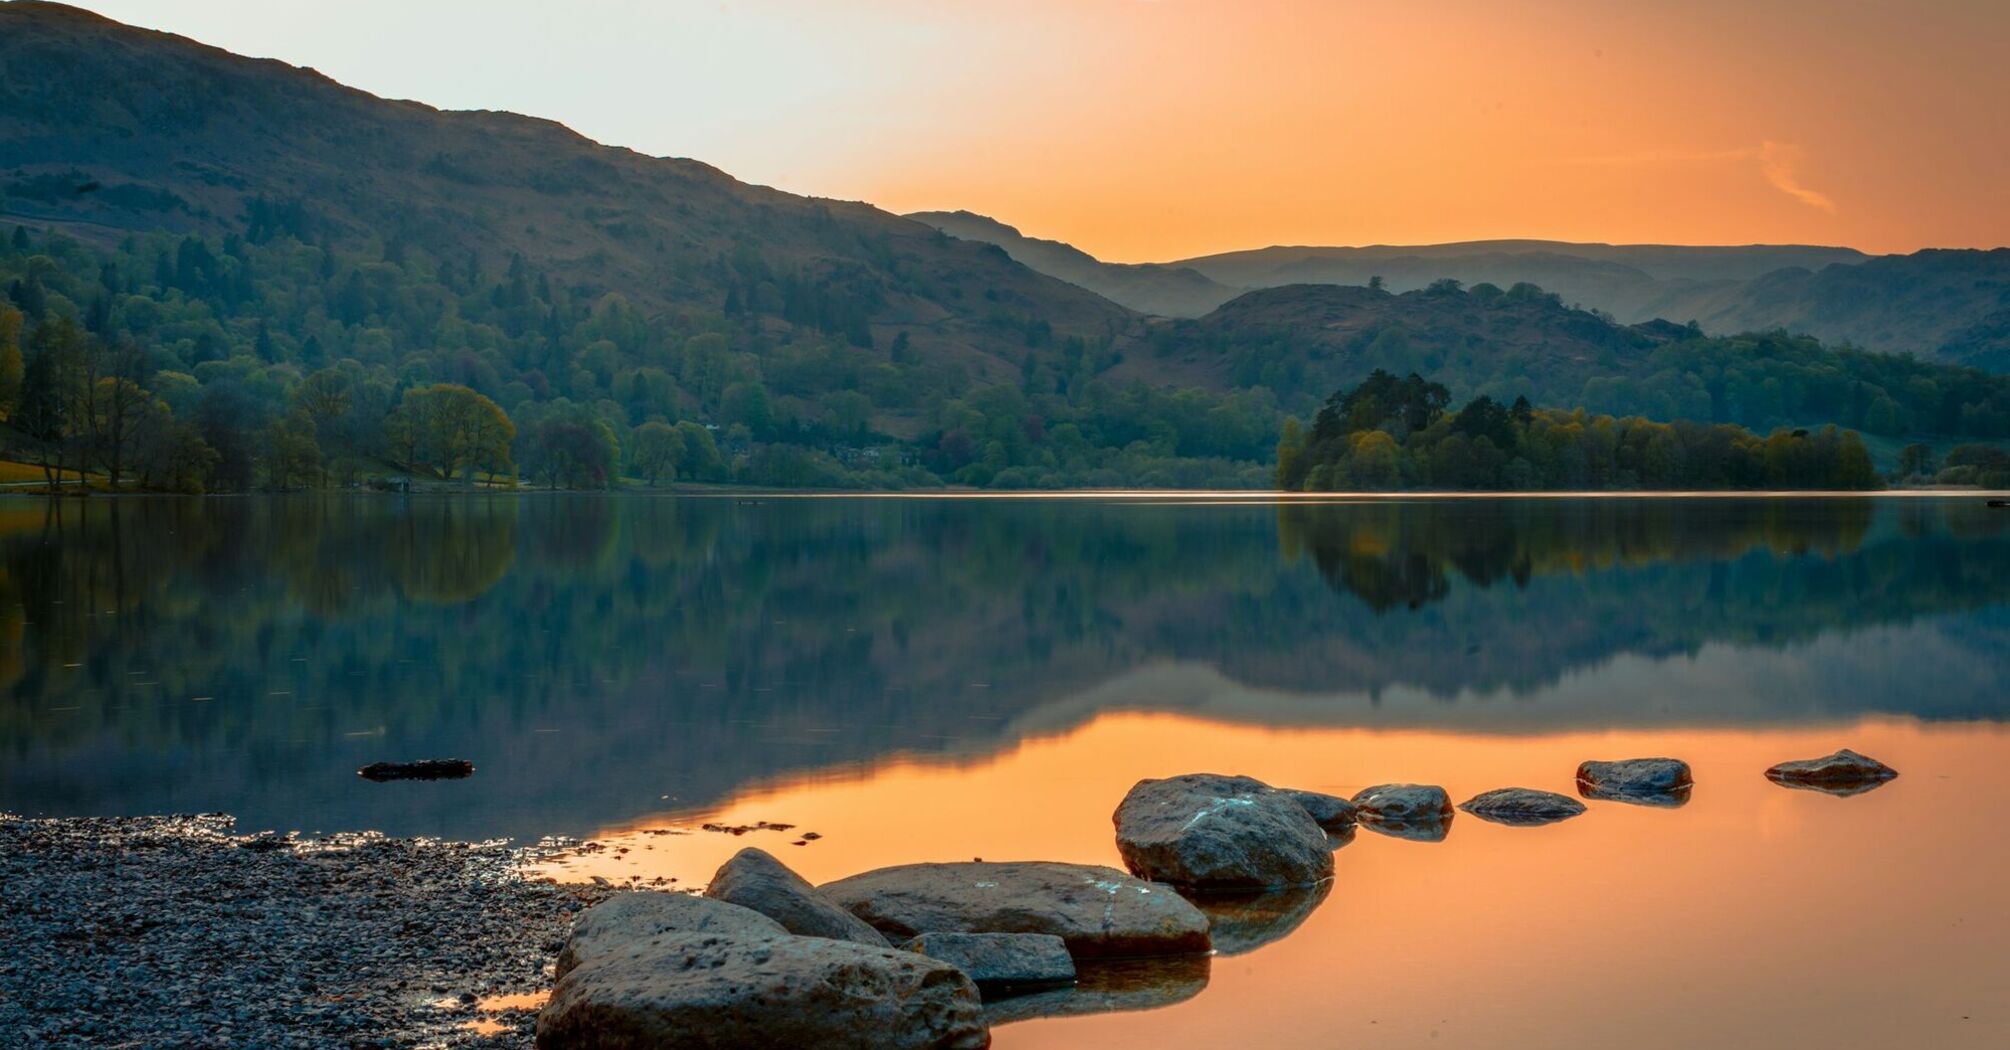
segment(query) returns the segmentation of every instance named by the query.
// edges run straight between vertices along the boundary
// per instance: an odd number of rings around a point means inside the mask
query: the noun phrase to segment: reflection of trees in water
[[[1452,572],[1483,588],[1508,579],[1521,588],[1534,576],[1697,560],[1727,561],[1757,548],[1787,557],[1815,553],[1831,558],[1856,551],[1862,543],[1877,508],[1867,501],[1523,500],[1487,503],[1465,501],[1282,505],[1277,510],[1279,543],[1289,560],[1308,556],[1331,586],[1356,595],[1377,612],[1441,601],[1450,594]]]
[[[511,758],[511,789],[549,809],[607,814],[584,797],[700,800],[781,771],[868,759],[895,750],[989,750],[1027,713],[1143,665],[1176,659],[1212,664],[1236,680],[1324,696],[1403,683],[1448,696],[1462,689],[1531,688],[1625,652],[1662,656],[1720,640],[1775,646],[1827,632],[1970,608],[2010,598],[2010,531],[1955,504],[1712,504],[1667,508],[1611,503],[1582,507],[1467,502],[1306,507],[1282,518],[1272,506],[1111,506],[1079,501],[742,500],[540,496],[75,501],[0,510],[0,752],[61,754],[111,739],[135,754],[230,756],[157,776],[243,776],[272,791],[294,782],[305,756],[359,731]],[[1848,696],[1836,708],[1937,712],[1930,698]],[[538,737],[534,763],[521,743],[528,726],[562,731]],[[750,744],[778,732],[786,747]]]

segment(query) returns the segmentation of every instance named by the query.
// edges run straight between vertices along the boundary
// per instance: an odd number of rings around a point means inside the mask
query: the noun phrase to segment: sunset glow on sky
[[[510,109],[559,120],[602,142],[709,162],[740,178],[802,193],[869,201],[894,211],[967,208],[1118,261],[1165,259],[1271,244],[1422,243],[1512,236],[1619,242],[1844,244],[1878,252],[2010,244],[2010,62],[2010,4],[1995,0],[1406,0],[1089,0],[781,2],[352,2],[272,4],[263,0],[84,0],[94,11],[238,51],[309,66],[371,92],[454,108]]]

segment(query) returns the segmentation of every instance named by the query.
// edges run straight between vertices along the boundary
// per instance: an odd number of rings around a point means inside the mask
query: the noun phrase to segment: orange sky
[[[1885,251],[2010,244],[2009,5],[2001,0],[1161,0],[854,0],[846,3],[493,0],[476,22],[468,6],[367,0],[315,5],[226,0],[86,0],[109,16],[188,34],[242,52],[284,58],[379,93],[459,108],[507,108],[559,119],[602,141],[709,161],[740,177],[798,192],[867,200],[891,209],[969,208],[1116,260],[1164,259],[1273,243],[1412,243],[1513,236],[1690,243],[1814,242]]]

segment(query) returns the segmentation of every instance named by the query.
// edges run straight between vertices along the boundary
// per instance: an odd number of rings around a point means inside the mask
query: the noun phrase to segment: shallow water
[[[667,499],[641,498],[318,498],[0,503],[0,809],[42,814],[228,810],[248,828],[354,829],[460,837],[584,835],[607,844],[556,869],[561,877],[699,883],[737,847],[762,844],[816,880],[890,863],[977,857],[1116,863],[1108,814],[1136,778],[1210,769],[1343,794],[1390,779],[1442,783],[1458,799],[1508,784],[1567,791],[1579,760],[1669,754],[1692,762],[1698,787],[1677,810],[1595,803],[1585,816],[1543,828],[1506,828],[1461,815],[1437,844],[1357,834],[1327,895],[1221,909],[1226,951],[1205,967],[1130,974],[1092,996],[1019,1005],[1020,1015],[1118,1005],[1155,1009],[1030,1020],[998,1027],[997,1046],[1381,1046],[2000,1046],[2010,1042],[2010,840],[1996,824],[2010,798],[2010,516],[1971,499],[1336,501],[1289,505],[1191,496],[1144,500]],[[1901,777],[1851,799],[1773,786],[1763,768],[1845,746],[1885,759]],[[353,773],[370,760],[471,757],[479,772],[462,782],[369,784]],[[796,824],[734,837],[701,824]]]

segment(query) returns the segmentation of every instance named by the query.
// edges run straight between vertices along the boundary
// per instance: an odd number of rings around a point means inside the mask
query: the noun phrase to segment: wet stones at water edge
[[[577,919],[556,960],[555,973],[560,978],[579,965],[615,955],[641,952],[653,939],[702,933],[752,937],[777,936],[790,932],[774,919],[738,905],[682,893],[640,891],[621,893],[588,910]]]
[[[1352,798],[1360,825],[1385,835],[1417,841],[1441,841],[1446,837],[1454,811],[1448,795],[1443,788],[1435,785],[1385,784],[1364,789]]]
[[[1640,805],[1675,807],[1687,803],[1693,786],[1693,776],[1687,763],[1677,759],[1656,757],[1613,761],[1586,761],[1579,766],[1576,773],[1577,788],[1581,796],[1593,800],[1623,802]]]
[[[1290,795],[1252,778],[1211,774],[1190,774],[1163,779],[1139,781],[1127,794],[1113,815],[1118,849],[1128,869],[1138,877],[1197,891],[1246,891],[1312,885],[1333,875],[1333,859],[1324,828]]]
[[[376,762],[358,769],[359,776],[372,781],[461,779],[472,775],[475,770],[473,762],[462,759],[430,759],[408,762]]]
[[[901,949],[934,958],[956,967],[973,980],[987,997],[1074,983],[1077,971],[1065,942],[1058,936],[1047,934],[998,933],[928,933],[904,943]]]
[[[1784,762],[1770,768],[1765,772],[1768,778],[1781,785],[1816,790],[1841,796],[1859,794],[1876,788],[1898,775],[1896,770],[1881,762],[1848,749],[1843,749],[1822,758]]]
[[[736,854],[717,870],[705,892],[706,897],[749,908],[780,923],[789,933],[856,942],[881,947],[890,946],[885,937],[867,923],[819,895],[810,884],[770,854],[750,846]]]
[[[1155,956],[1209,951],[1208,917],[1169,886],[1145,881],[1108,867],[1050,862],[972,862],[903,865],[875,870],[820,886],[817,892],[867,922],[894,941],[905,941],[929,932],[1044,933],[1062,937],[1074,959]]]
[[[1490,822],[1514,826],[1536,826],[1558,822],[1584,813],[1587,807],[1576,799],[1557,793],[1524,788],[1510,787],[1485,792],[1460,805],[1459,809]]]
[[[693,932],[657,938],[636,949],[578,965],[558,981],[537,1022],[536,1046],[543,1050],[581,1050],[620,1047],[758,1048],[765,1047],[817,1047],[832,1050],[980,1050],[990,1043],[977,986],[953,965],[915,953],[823,938],[788,935],[753,937]]]

